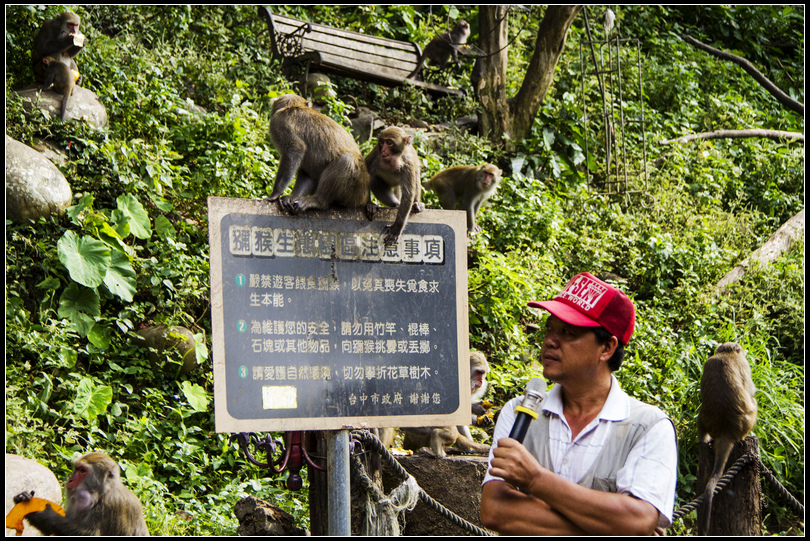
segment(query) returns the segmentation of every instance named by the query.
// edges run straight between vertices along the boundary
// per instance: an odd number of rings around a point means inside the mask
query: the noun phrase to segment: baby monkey
[[[700,386],[701,404],[697,421],[698,437],[700,442],[714,441],[714,467],[704,493],[705,507],[703,517],[704,535],[709,533],[713,495],[714,490],[725,469],[726,462],[735,443],[745,437],[754,427],[757,417],[757,404],[754,397],[755,389],[751,374],[751,369],[741,346],[733,341],[718,346],[715,353],[705,364]]]
[[[63,122],[65,121],[68,104],[74,90],[75,84],[75,75],[67,65],[50,57],[43,57],[40,62],[45,66],[45,80],[42,86],[42,90],[46,90],[52,87],[63,96],[61,102],[61,112],[60,117]]]

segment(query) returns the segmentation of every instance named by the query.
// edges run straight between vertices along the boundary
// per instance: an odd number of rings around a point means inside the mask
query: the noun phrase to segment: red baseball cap
[[[573,277],[559,295],[553,301],[531,302],[527,306],[546,310],[566,323],[582,327],[602,327],[616,337],[626,346],[634,331],[635,319],[635,307],[625,293],[588,273],[580,273]]]

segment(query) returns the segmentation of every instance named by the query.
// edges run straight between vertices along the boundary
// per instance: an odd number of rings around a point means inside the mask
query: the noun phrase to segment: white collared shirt
[[[582,479],[592,466],[606,442],[615,421],[621,421],[629,416],[630,400],[627,394],[621,389],[615,376],[611,375],[611,389],[602,410],[572,441],[572,432],[563,414],[562,389],[560,385],[555,385],[544,400],[542,410],[549,413],[549,449],[552,465],[543,465],[565,479],[577,483]],[[652,504],[659,512],[658,526],[669,527],[673,513],[677,475],[677,445],[672,424],[667,420],[662,420],[651,427],[630,452],[624,465],[617,473],[617,488],[619,493],[629,494]],[[517,397],[506,404],[501,411],[494,433],[490,459],[499,439],[508,437],[515,420],[514,408],[522,402],[522,397]],[[487,473],[484,483],[497,478]]]

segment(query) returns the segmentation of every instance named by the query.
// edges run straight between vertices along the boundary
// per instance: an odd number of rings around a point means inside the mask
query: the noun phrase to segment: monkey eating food
[[[459,202],[462,209],[466,211],[468,232],[480,231],[480,227],[476,225],[475,218],[482,204],[494,194],[501,180],[501,170],[492,164],[486,164],[479,166],[455,166],[444,170],[432,177],[430,181],[425,185],[425,189],[434,191],[438,196],[443,208],[447,210],[454,210]]]
[[[59,515],[49,503],[44,510],[26,514],[26,520],[46,535],[108,535],[112,536],[149,535],[145,521],[141,504],[133,493],[123,485],[120,479],[119,467],[108,455],[101,453],[88,453],[74,462],[74,471],[66,485],[67,500],[65,506],[65,516]],[[14,497],[14,503],[30,501],[34,492],[22,492]]]
[[[405,435],[403,444],[406,449],[419,450],[436,458],[445,458],[448,448],[452,447],[462,452],[479,453],[489,453],[489,446],[475,442],[470,434],[469,427],[464,426],[430,427],[413,427],[401,428]],[[471,424],[478,424],[478,417],[481,410],[486,411],[479,399],[485,394],[487,387],[486,375],[489,371],[489,365],[484,355],[478,352],[471,352],[470,357],[470,377],[472,408]]]
[[[271,137],[281,157],[272,193],[266,200],[277,201],[281,207],[291,213],[296,214],[312,209],[327,209],[334,205],[356,208],[365,205],[370,220],[374,210],[370,203],[369,178],[365,162],[357,144],[349,133],[332,119],[308,107],[306,101],[300,96],[289,94],[277,98],[273,104],[271,123]],[[291,196],[281,196],[296,174],[297,178]]]
[[[726,462],[735,442],[743,439],[754,427],[757,417],[757,404],[754,396],[755,388],[752,379],[750,366],[740,345],[734,342],[728,342],[717,347],[714,356],[710,357],[705,364],[700,386],[701,404],[697,420],[698,438],[700,442],[714,441],[714,467],[704,492],[704,510],[703,521],[704,533],[708,534],[710,525],[713,495],[714,490],[725,469]]]
[[[79,33],[80,20],[78,16],[69,12],[63,12],[55,18],[45,22],[34,40],[31,56],[35,80],[41,84],[45,83],[50,70],[49,66],[54,62],[63,63],[74,77],[74,85],[82,81],[74,57],[82,51],[85,41],[84,36]],[[47,58],[48,62],[42,61]]]
[[[457,23],[452,30],[435,37],[426,45],[417,66],[409,76],[411,78],[420,76],[423,67],[426,60],[430,60],[432,65],[435,65],[439,69],[444,69],[451,59],[457,66],[462,63],[458,58],[458,52],[460,47],[465,45],[470,33],[470,26],[466,21],[462,20]]]
[[[416,152],[412,145],[412,137],[404,130],[397,127],[389,127],[382,131],[378,138],[378,142],[365,159],[366,166],[370,177],[370,190],[383,205],[399,208],[395,221],[388,227],[389,231],[384,241],[386,245],[396,244],[406,224],[411,212],[416,213],[423,211],[425,207],[421,200],[421,172],[420,163]]]

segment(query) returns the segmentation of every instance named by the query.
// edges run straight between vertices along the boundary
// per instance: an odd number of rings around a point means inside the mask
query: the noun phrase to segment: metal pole
[[[350,515],[351,506],[350,501],[349,443],[349,430],[344,430],[326,431],[327,445],[327,474],[328,496],[328,532],[330,536],[351,536]]]

